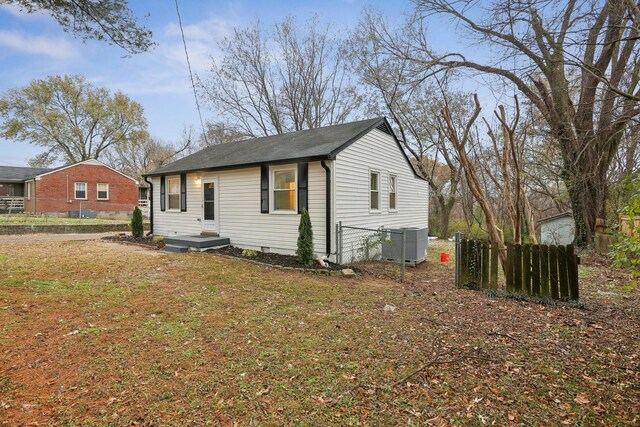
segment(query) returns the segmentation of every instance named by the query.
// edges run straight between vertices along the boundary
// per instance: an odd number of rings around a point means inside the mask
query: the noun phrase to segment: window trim
[[[166,211],[173,212],[181,212],[181,175],[171,175],[166,177]],[[178,183],[178,188],[177,193],[171,193],[171,179],[177,179]],[[170,197],[172,194],[177,196],[178,203],[177,207],[172,208],[170,205]]]
[[[298,180],[298,169],[297,164],[292,164],[290,165],[277,165],[270,167],[269,193],[270,205],[270,209],[269,213],[280,215],[298,215],[297,205],[298,207],[298,193],[299,189]],[[289,210],[279,209],[275,209],[275,191],[292,191],[290,190],[277,190],[275,187],[275,173],[281,171],[294,171],[294,177],[295,186],[294,191],[294,200],[293,209]]]
[[[77,200],[88,200],[88,186],[87,182],[74,182],[74,199]],[[77,196],[78,190],[77,188],[78,184],[84,184],[84,187],[85,197],[79,197]]]
[[[388,204],[389,212],[398,212],[398,176],[395,174],[388,174]],[[394,200],[394,205],[395,206],[391,207],[391,194],[395,195]],[[391,191],[391,187],[392,189],[391,182],[393,178],[395,186],[393,193]]]
[[[110,183],[106,183],[102,182],[103,183],[96,183],[96,199],[102,201],[108,201],[110,197],[109,184]],[[105,198],[101,198],[100,195],[100,185],[105,185],[106,187],[106,196]]]
[[[369,211],[371,213],[381,213],[381,209],[380,205],[381,201],[381,171],[373,169],[369,169],[368,178],[368,185],[369,189],[368,193]],[[371,178],[373,174],[377,174],[377,184],[378,190],[372,190],[371,185]],[[378,200],[377,208],[372,208],[372,193],[375,191],[377,194],[377,202]]]
[[[31,180],[26,182],[26,196],[27,200],[31,200],[32,194],[32,181]]]

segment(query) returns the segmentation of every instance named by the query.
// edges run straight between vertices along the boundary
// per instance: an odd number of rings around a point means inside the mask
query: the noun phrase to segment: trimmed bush
[[[307,210],[303,209],[300,220],[298,231],[299,234],[297,242],[297,249],[296,253],[299,262],[310,267],[314,260],[314,256],[313,235],[312,226],[309,214]]]
[[[131,222],[131,230],[133,237],[139,238],[143,236],[144,230],[142,213],[140,209],[136,206],[133,211]]]

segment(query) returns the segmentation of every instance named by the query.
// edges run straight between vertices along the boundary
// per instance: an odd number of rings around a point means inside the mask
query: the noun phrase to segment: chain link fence
[[[349,226],[345,226],[340,223],[337,228],[337,241],[338,245],[337,260],[338,264],[362,265],[370,261],[380,261],[389,263],[382,267],[384,274],[398,277],[403,281],[405,277],[406,257],[405,250],[406,235],[404,229],[375,229]]]

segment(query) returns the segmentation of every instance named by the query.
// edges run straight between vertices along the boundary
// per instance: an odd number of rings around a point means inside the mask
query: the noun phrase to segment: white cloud
[[[35,36],[16,31],[0,30],[0,46],[4,46],[19,52],[24,53],[38,55],[44,55],[56,59],[70,59],[75,58],[79,55],[76,47],[65,39],[60,37]]]
[[[217,17],[212,17],[205,20],[183,26],[184,34],[190,61],[192,68],[195,73],[201,73],[207,71],[210,66],[210,57],[216,57],[218,43],[233,31],[233,25],[227,20]],[[164,32],[165,41],[160,43],[158,53],[163,56],[171,63],[180,67],[186,67],[186,61],[183,43],[179,24],[174,21],[166,25]]]
[[[33,12],[29,13],[23,8],[15,4],[0,4],[0,11],[6,12],[14,17],[24,20],[40,20],[44,19],[51,20],[50,14],[43,10],[37,10]]]
[[[216,17],[211,17],[211,18],[191,24],[183,25],[184,34],[186,39],[195,39],[203,41],[220,40],[226,35],[231,33],[232,27],[229,22],[222,18]],[[169,37],[180,37],[181,33],[179,25],[177,22],[170,22],[165,28],[165,35]]]

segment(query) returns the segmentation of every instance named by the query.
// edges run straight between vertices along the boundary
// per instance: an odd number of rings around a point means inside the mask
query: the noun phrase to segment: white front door
[[[218,214],[219,210],[218,205],[218,178],[204,178],[202,181],[203,219],[202,224],[204,232],[218,232]]]

